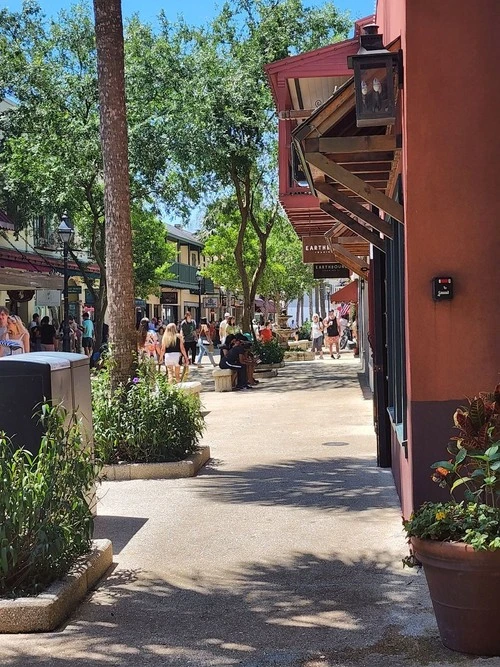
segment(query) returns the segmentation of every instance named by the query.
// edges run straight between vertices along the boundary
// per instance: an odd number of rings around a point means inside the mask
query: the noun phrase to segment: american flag
[[[342,303],[338,308],[339,313],[341,317],[343,317],[350,312],[350,303]]]

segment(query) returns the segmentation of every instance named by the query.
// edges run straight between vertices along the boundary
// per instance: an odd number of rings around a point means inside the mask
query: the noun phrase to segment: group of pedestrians
[[[319,353],[319,358],[323,360],[323,348],[325,344],[332,359],[340,359],[340,339],[342,332],[342,324],[339,313],[332,309],[323,321],[318,314],[313,314],[311,325],[311,334],[312,346],[311,350],[317,356]]]
[[[38,313],[33,314],[31,322],[26,326],[19,316],[11,313],[6,307],[0,306],[0,356],[33,352],[50,352],[60,350],[62,346],[63,326],[53,322],[51,324],[49,316],[40,317]],[[83,349],[84,353],[90,357],[92,353],[94,342],[94,325],[87,311],[83,316],[82,325],[78,324],[73,317],[69,317],[68,323],[70,342],[70,351],[79,352]]]
[[[139,325],[137,340],[138,352],[141,357],[155,358],[159,365],[165,364],[166,369],[169,379],[179,381],[181,376],[181,367],[192,365],[202,366],[202,362],[206,354],[213,367],[217,365],[213,355],[215,347],[214,342],[214,336],[215,328],[208,323],[206,318],[202,318],[198,326],[188,310],[179,326],[174,323],[165,324],[146,318],[142,318]]]

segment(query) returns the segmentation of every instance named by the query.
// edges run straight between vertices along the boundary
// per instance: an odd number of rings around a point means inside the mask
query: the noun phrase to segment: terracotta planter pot
[[[422,563],[427,581],[442,642],[446,647],[463,653],[488,656],[500,656],[500,550],[477,552],[469,545],[462,543],[437,542],[412,538],[411,541],[416,558]]]

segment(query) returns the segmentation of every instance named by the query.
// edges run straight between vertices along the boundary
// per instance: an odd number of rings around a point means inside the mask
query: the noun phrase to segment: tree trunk
[[[309,321],[312,321],[312,317],[314,313],[313,304],[313,295],[314,291],[312,287],[308,293],[309,311],[309,318],[308,316]]]
[[[301,324],[301,317],[303,301],[303,296],[302,296],[297,299],[296,318],[296,324],[298,328]]]
[[[103,158],[104,194],[106,237],[106,272],[109,330],[115,364],[111,365],[112,385],[127,381],[133,372],[136,348],[136,340],[134,314],[134,294],[128,153],[128,143],[125,96],[123,28],[121,5],[121,0],[94,0],[95,25],[100,109],[100,129]]]
[[[321,318],[324,319],[326,318],[325,306],[326,298],[326,294],[324,281],[321,281],[319,285],[320,300]]]
[[[315,305],[314,308],[314,312],[318,314],[319,315],[321,315],[319,288],[319,286],[317,282],[314,288],[314,301]]]

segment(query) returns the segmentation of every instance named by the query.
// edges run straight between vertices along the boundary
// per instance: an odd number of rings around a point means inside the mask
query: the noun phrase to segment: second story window
[[[198,266],[199,262],[198,257],[198,253],[196,252],[191,252],[191,260],[190,262],[191,266]]]
[[[34,226],[35,238],[38,241],[46,241],[48,234],[47,222],[45,216],[38,216],[35,220]]]

